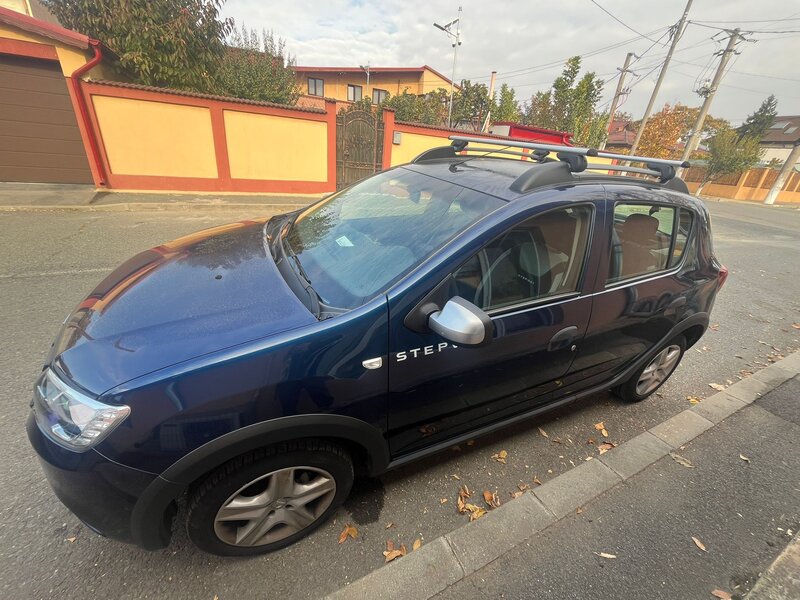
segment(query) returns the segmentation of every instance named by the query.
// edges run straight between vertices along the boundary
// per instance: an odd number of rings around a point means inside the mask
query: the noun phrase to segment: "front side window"
[[[347,309],[356,308],[385,290],[428,258],[431,254],[473,223],[506,203],[501,200],[405,169],[396,169],[379,174],[312,206],[299,215],[286,236],[286,241],[299,260],[314,289],[326,305]]]
[[[314,96],[324,96],[324,83],[322,79],[314,78],[308,78],[308,94]]]
[[[508,231],[485,247],[456,271],[451,286],[451,296],[461,296],[486,311],[493,310],[578,291],[582,269],[587,251],[593,211],[591,205],[581,205],[551,211],[535,217]]]
[[[676,207],[652,204],[633,204],[619,203],[615,205],[612,235],[612,248],[610,269],[607,285],[627,279],[661,271],[674,264],[673,240],[675,237]],[[685,245],[691,225],[691,213],[687,213],[689,221],[682,224],[685,230],[680,252]]]
[[[356,85],[348,84],[347,89],[348,101],[354,102],[362,100],[362,86]]]

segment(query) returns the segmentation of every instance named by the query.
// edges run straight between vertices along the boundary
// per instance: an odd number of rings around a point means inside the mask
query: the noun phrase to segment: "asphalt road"
[[[543,482],[598,452],[587,440],[598,435],[593,424],[603,421],[613,442],[623,442],[690,406],[687,397],[714,394],[708,384],[734,382],[742,370],[756,370],[773,358],[800,348],[800,332],[791,325],[800,321],[800,285],[797,266],[800,256],[800,209],[731,203],[710,203],[717,254],[732,272],[715,306],[713,328],[686,356],[680,368],[657,396],[637,405],[626,405],[603,393],[542,417],[401,469],[376,480],[358,481],[353,495],[333,521],[308,538],[279,553],[253,559],[219,559],[194,550],[179,526],[169,549],[152,554],[96,536],[79,523],[53,496],[26,441],[24,426],[33,380],[62,319],[109,270],[135,252],[198,229],[256,215],[229,210],[145,212],[0,212],[0,325],[5,341],[0,359],[0,454],[5,462],[0,472],[0,596],[28,599],[57,597],[172,598],[313,598],[326,594],[382,565],[386,539],[409,545],[416,539],[430,540],[461,525],[467,518],[456,513],[455,501],[459,485],[466,484],[473,490],[495,490],[506,500],[520,483]],[[347,523],[357,526],[359,538],[338,545],[338,534]],[[507,464],[501,465],[490,457],[502,449],[508,452]]]

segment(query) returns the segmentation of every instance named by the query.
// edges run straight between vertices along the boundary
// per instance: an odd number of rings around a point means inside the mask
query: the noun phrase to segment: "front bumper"
[[[49,439],[38,427],[32,411],[27,422],[27,433],[31,444],[38,454],[42,468],[48,481],[61,502],[91,529],[102,535],[125,542],[138,543],[139,536],[132,531],[132,516],[137,503],[147,488],[157,479],[157,475],[124,466],[109,460],[93,449],[79,453],[65,449]]]

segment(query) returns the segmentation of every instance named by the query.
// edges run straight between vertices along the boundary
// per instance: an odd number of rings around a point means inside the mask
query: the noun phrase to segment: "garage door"
[[[92,183],[92,178],[64,77],[57,63],[7,55],[0,55],[0,181],[11,182],[82,183]]]

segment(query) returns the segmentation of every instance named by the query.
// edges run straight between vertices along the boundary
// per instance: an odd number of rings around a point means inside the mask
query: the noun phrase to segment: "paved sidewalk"
[[[206,193],[162,193],[101,191],[89,185],[0,183],[0,211],[39,210],[182,210],[194,208],[212,209],[217,208],[257,208],[263,211],[285,212],[306,206],[319,199],[320,195],[309,196],[301,195],[222,194]]]
[[[800,523],[800,355],[795,354],[709,398],[599,457],[575,468],[481,518],[435,540],[329,596],[334,599],[395,597],[399,589],[405,598],[461,599],[479,597],[530,598],[712,598],[715,589],[741,599],[791,540]],[[786,586],[785,567],[772,569],[773,586]],[[776,600],[785,596],[761,595],[752,598]]]

